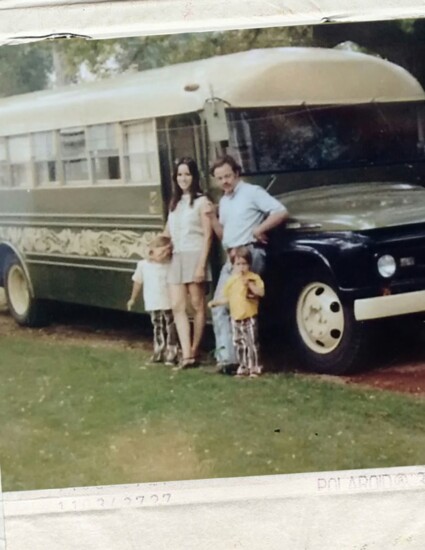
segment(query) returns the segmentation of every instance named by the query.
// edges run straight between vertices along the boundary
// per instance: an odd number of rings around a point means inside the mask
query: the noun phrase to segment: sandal
[[[187,358],[182,358],[178,365],[173,369],[175,370],[183,370],[196,367],[197,365],[195,358],[191,357]]]
[[[196,365],[196,366],[200,365],[202,360],[201,361],[201,356],[199,355],[194,355],[193,358],[194,362]]]

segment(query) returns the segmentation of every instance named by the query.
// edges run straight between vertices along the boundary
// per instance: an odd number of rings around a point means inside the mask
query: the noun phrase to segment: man
[[[217,159],[213,165],[210,172],[223,192],[218,209],[218,217],[213,207],[207,212],[211,219],[213,230],[221,241],[228,254],[228,258],[222,269],[214,296],[214,300],[219,300],[222,289],[232,272],[232,266],[229,258],[234,248],[242,246],[248,247],[252,255],[252,271],[261,274],[265,266],[265,246],[267,242],[267,232],[287,220],[288,213],[285,207],[260,186],[253,185],[243,181],[240,176],[241,168],[232,156],[227,155]],[[228,308],[224,306],[219,306],[214,308],[212,315],[216,344],[216,355],[219,372],[229,373],[236,362],[236,357],[232,339],[231,325]]]

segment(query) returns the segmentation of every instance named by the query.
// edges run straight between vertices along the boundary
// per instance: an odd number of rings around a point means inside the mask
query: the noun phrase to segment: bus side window
[[[8,138],[9,158],[12,179],[11,183],[13,187],[29,187],[31,184],[31,150],[30,135],[23,135],[21,136],[13,136]]]
[[[9,187],[9,174],[7,158],[7,150],[6,139],[0,137],[0,187]]]
[[[86,149],[86,138],[84,128],[70,128],[72,129],[60,130],[61,157],[63,162],[65,184],[79,183],[88,183],[89,179],[89,170]]]
[[[121,179],[121,173],[119,159],[119,154],[117,134],[117,128],[115,124],[101,124],[87,127],[88,145],[89,154],[92,165],[93,178],[96,182]]]
[[[131,183],[158,184],[160,180],[159,175],[158,150],[155,125],[153,119],[142,121],[136,123],[126,124],[123,126],[124,142],[124,159],[125,163],[126,177]]]
[[[39,186],[58,183],[58,174],[56,156],[55,135],[53,131],[41,132],[33,135],[34,162],[35,166],[35,175],[36,185]]]

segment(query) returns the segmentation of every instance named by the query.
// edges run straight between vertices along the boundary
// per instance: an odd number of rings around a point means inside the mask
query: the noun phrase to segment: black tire
[[[302,369],[324,374],[339,375],[351,373],[363,362],[365,350],[367,346],[367,332],[364,323],[357,322],[354,317],[352,304],[344,303],[340,297],[337,289],[330,276],[323,270],[315,268],[306,276],[300,277],[291,285],[289,302],[288,331],[297,366]]]
[[[34,299],[32,295],[29,282],[26,274],[19,260],[16,256],[9,256],[5,263],[3,276],[5,293],[7,305],[10,313],[19,325],[33,327],[38,327],[47,324],[48,315],[46,302]]]

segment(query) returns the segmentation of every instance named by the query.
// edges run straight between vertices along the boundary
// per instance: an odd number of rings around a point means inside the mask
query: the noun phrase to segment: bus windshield
[[[424,152],[421,136],[421,117],[424,111],[424,102],[372,103],[358,105],[281,107],[254,109],[228,109],[227,114],[229,129],[229,148],[240,160],[243,173],[249,175],[254,174],[287,172],[343,168],[418,161],[424,159]]]

